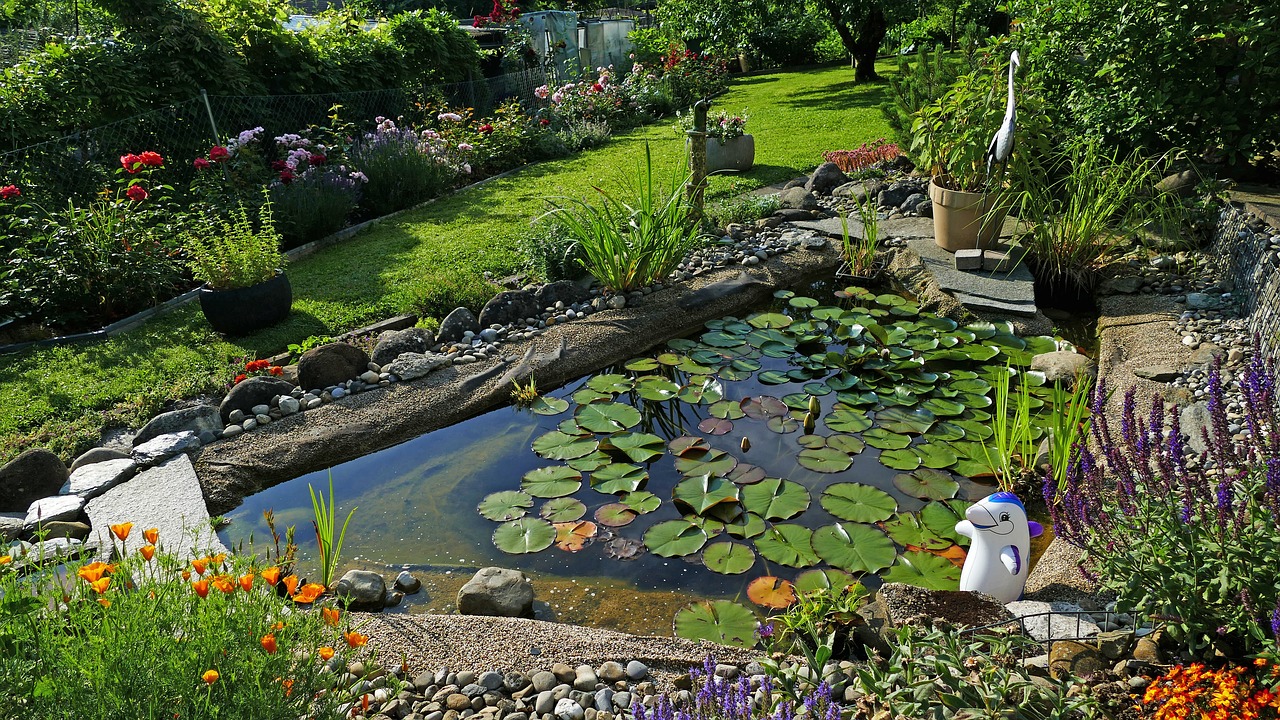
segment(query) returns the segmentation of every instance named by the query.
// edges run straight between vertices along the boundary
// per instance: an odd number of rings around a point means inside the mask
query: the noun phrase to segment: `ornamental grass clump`
[[[1106,390],[1101,382],[1095,391],[1090,443],[1081,442],[1061,492],[1052,477],[1045,482],[1045,497],[1053,515],[1055,534],[1085,550],[1081,567],[1118,596],[1119,608],[1144,612],[1163,622],[1169,636],[1183,643],[1190,651],[1239,658],[1280,652],[1280,589],[1275,580],[1280,562],[1280,406],[1273,363],[1256,356],[1240,375],[1247,432],[1243,441],[1230,432],[1221,368],[1213,368],[1208,378],[1208,426],[1200,432],[1208,450],[1197,456],[1184,441],[1179,412],[1168,412],[1158,398],[1145,418],[1138,414],[1133,390],[1125,396],[1118,429],[1104,413]]]

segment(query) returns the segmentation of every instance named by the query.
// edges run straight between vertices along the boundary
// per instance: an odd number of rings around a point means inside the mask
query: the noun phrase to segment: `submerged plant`
[[[313,523],[319,547],[322,583],[327,589],[331,584],[338,562],[348,525],[357,508],[353,508],[348,514],[336,539],[334,533],[336,526],[336,513],[332,477],[333,472],[329,471],[329,493],[327,505],[323,491],[315,491],[309,483],[308,485],[314,516]]]
[[[518,379],[513,380],[513,388],[511,394],[512,402],[518,407],[527,407],[533,404],[540,396],[534,376],[531,374],[527,382],[522,385]]]

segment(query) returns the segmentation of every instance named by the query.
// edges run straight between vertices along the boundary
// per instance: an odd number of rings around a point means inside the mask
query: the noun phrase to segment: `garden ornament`
[[[1016,116],[1016,109],[1014,91],[1014,80],[1016,68],[1020,66],[1019,54],[1016,50],[1011,53],[1009,68],[1007,105],[1003,121],[993,138],[985,155],[988,182],[990,182],[992,168],[995,163],[1000,163],[1003,167],[1010,158],[1014,143]]]
[[[1039,523],[1028,520],[1023,503],[1012,492],[997,492],[970,506],[966,511],[966,518],[955,525],[956,532],[971,539],[971,545],[962,570],[959,590],[984,593],[1003,603],[1013,602],[1021,596],[1027,578],[1030,548],[1030,537],[1037,536],[1044,530]]]

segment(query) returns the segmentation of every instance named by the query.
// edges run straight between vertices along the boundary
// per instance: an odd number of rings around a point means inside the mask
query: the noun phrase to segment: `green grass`
[[[531,220],[547,211],[546,198],[571,196],[589,198],[593,186],[614,187],[642,160],[645,142],[650,143],[656,165],[668,171],[680,161],[685,146],[666,120],[616,137],[605,145],[570,158],[544,163],[432,203],[289,266],[295,301],[290,318],[276,327],[229,342],[210,331],[194,303],[107,342],[35,350],[0,357],[0,463],[33,446],[49,447],[68,459],[97,442],[101,428],[128,424],[136,427],[172,400],[200,395],[220,396],[233,374],[230,362],[242,356],[266,357],[312,335],[335,335],[395,314],[409,312],[438,318],[460,304],[476,310],[497,290],[482,279],[486,270],[499,277],[523,270],[524,261],[516,249]],[[889,128],[876,107],[888,97],[884,85],[856,86],[847,66],[737,78],[714,105],[732,111],[747,108],[757,149],[755,169],[737,176],[712,178],[707,198],[725,198],[811,171],[826,150],[851,148],[886,134]]]

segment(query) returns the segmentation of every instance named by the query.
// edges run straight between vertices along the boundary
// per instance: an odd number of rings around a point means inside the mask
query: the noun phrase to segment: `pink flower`
[[[126,196],[131,200],[135,202],[141,202],[149,197],[148,191],[140,185],[131,185],[126,191]]]
[[[468,143],[463,142],[458,145],[458,149],[465,152],[473,150],[473,146]]]
[[[205,170],[211,167],[211,163],[203,157],[197,157],[193,162],[193,166],[198,170]]]
[[[227,148],[223,146],[213,146],[209,152],[209,159],[214,162],[221,162],[226,160],[231,156]]]
[[[545,99],[549,96],[549,91],[548,86],[544,84],[545,85],[540,86],[534,90],[535,96],[540,99]]]
[[[478,131],[482,134],[488,134],[492,133],[494,129],[491,124],[486,123],[478,126]]]
[[[560,104],[563,100],[563,93],[557,90],[551,97],[553,104]]]
[[[133,174],[139,171],[142,165],[142,161],[140,156],[130,153],[120,157],[120,161],[122,166],[127,173]]]
[[[0,200],[10,200],[21,196],[21,190],[16,186],[11,184],[6,186],[0,187]]]

